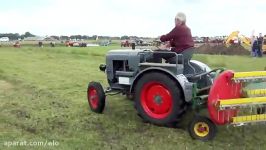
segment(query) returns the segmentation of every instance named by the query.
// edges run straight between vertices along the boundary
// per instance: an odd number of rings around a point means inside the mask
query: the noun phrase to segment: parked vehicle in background
[[[240,32],[238,31],[234,31],[225,39],[225,43],[226,45],[237,44],[244,44],[248,46],[251,46],[251,39],[243,35],[239,35]]]
[[[21,45],[19,41],[16,41],[13,45],[14,47],[19,48],[21,47]]]
[[[129,40],[125,40],[121,41],[121,47],[130,47],[130,43]]]
[[[204,43],[204,39],[200,37],[193,37],[193,41],[196,43]]]
[[[9,38],[7,37],[1,37],[0,40],[0,42],[9,42]]]
[[[99,42],[99,45],[102,46],[107,46],[111,44],[110,40],[103,40]]]

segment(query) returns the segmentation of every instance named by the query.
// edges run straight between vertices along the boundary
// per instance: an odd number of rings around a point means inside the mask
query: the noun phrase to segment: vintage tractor
[[[107,53],[106,58],[106,65],[100,65],[100,70],[106,73],[109,87],[104,90],[100,83],[94,81],[89,83],[87,91],[88,102],[91,110],[97,113],[102,113],[105,106],[105,99],[107,95],[117,93],[122,93],[130,97],[133,97],[136,110],[139,116],[146,122],[162,126],[171,126],[179,123],[183,118],[183,114],[190,112],[194,112],[194,117],[190,121],[188,129],[192,138],[204,141],[214,139],[216,132],[216,125],[223,125],[227,124],[240,125],[250,123],[266,121],[265,107],[266,103],[266,88],[265,83],[266,75],[266,71],[254,72],[235,72],[221,68],[212,70],[206,65],[198,61],[191,60],[189,64],[190,68],[188,72],[184,64],[183,55],[168,51],[136,50],[124,50],[112,50]],[[169,63],[167,58],[174,58],[176,63]],[[208,109],[208,114],[202,115],[201,110]]]

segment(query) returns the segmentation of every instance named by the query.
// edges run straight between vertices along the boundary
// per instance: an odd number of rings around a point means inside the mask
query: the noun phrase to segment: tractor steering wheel
[[[160,42],[160,45],[156,45],[156,48],[158,48],[153,51],[170,51],[170,43],[168,42]]]

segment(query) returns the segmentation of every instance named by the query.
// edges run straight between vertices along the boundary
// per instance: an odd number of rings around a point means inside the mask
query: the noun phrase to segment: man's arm
[[[162,42],[169,41],[173,39],[178,32],[177,33],[177,29],[176,26],[173,30],[172,28],[172,32],[171,30],[168,34],[164,35],[161,36],[160,39]]]
[[[170,46],[173,47],[175,47],[175,44],[173,38],[170,42]]]

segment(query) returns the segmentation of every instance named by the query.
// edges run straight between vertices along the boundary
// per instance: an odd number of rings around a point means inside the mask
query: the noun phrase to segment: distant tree
[[[72,35],[71,34],[70,39],[75,40],[73,39],[78,40],[82,39],[82,36],[80,35]]]
[[[110,36],[98,36],[99,39],[110,39]]]
[[[13,40],[17,40],[21,38],[19,33],[15,33],[13,37]]]
[[[121,37],[121,40],[130,39],[128,38],[130,37],[125,35]]]
[[[79,40],[83,38],[82,37],[81,35],[74,35],[77,37],[75,38]]]
[[[129,38],[136,39],[140,38],[136,36],[131,36]]]
[[[75,35],[71,35],[70,38],[72,40],[76,40],[76,36]]]
[[[89,36],[85,35],[84,34],[81,38],[81,39],[88,40],[89,38]]]
[[[35,35],[34,35],[29,32],[25,32],[24,36],[23,34],[24,38],[29,37],[35,37]]]
[[[53,35],[49,37],[56,39],[57,40],[58,40],[61,38],[58,36]]]
[[[112,40],[120,40],[120,37],[111,37]]]
[[[96,40],[96,39],[98,36],[97,35],[93,35],[92,38],[92,40]]]
[[[25,38],[23,33],[20,37],[22,39],[24,39]]]
[[[0,33],[0,38],[3,37],[8,37],[10,41],[11,40],[17,40],[21,38],[21,36],[17,33]]]
[[[95,40],[97,38],[92,36],[90,36],[92,37],[88,36],[87,39],[90,40]]]
[[[67,36],[61,35],[60,38],[60,40],[69,40],[69,37]]]

